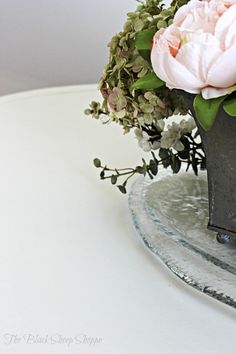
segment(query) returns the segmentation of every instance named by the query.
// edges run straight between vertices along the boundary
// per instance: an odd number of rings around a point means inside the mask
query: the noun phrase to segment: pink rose
[[[153,69],[157,76],[161,79],[166,82],[166,86],[171,89],[181,89],[194,94],[202,93],[202,96],[206,99],[222,96],[233,91],[236,83],[236,0],[227,1],[217,0],[203,1],[191,0],[177,11],[174,17],[173,24],[167,28],[159,30],[155,35],[153,39],[153,47],[151,53],[151,58]]]

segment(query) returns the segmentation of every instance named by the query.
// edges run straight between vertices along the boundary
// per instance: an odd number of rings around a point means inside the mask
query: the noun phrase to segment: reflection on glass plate
[[[236,240],[234,239],[228,244],[223,245],[218,243],[214,232],[207,230],[208,216],[207,183],[206,173],[202,173],[197,177],[190,173],[182,173],[175,175],[166,170],[162,170],[154,180],[139,178],[133,185],[129,197],[129,204],[135,227],[144,243],[154,254],[159,256],[162,260],[176,275],[195,288],[231,306],[236,308]]]

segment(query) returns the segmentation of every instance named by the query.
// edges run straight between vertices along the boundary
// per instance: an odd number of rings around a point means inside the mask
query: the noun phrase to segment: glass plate
[[[169,170],[162,170],[154,180],[142,177],[136,180],[131,189],[129,196],[129,204],[134,224],[145,246],[161,259],[173,273],[190,285],[208,295],[224,303],[236,308],[236,240],[232,239],[229,243],[223,245],[217,242],[215,232],[207,230],[208,216],[207,181],[206,173],[202,172],[197,177],[191,173],[182,172],[175,176]]]

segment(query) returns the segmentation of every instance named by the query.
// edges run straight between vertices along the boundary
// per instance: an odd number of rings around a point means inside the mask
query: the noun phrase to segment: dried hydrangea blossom
[[[106,123],[114,122],[120,125],[125,133],[134,131],[140,147],[145,151],[151,151],[153,157],[148,163],[143,160],[142,165],[126,169],[109,169],[105,164],[103,167],[99,159],[95,159],[95,166],[102,169],[100,176],[103,179],[110,178],[112,184],[116,184],[119,177],[125,176],[123,184],[118,186],[121,192],[125,193],[127,180],[137,173],[147,174],[151,177],[158,172],[158,166],[171,167],[175,174],[179,171],[182,163],[187,163],[187,169],[191,166],[197,175],[198,168],[205,169],[205,155],[203,151],[202,144],[195,140],[197,134],[194,130],[195,126],[193,119],[183,120],[179,123],[173,123],[166,126],[164,120],[176,114],[184,115],[188,114],[189,106],[181,92],[175,90],[171,90],[164,86],[155,89],[133,88],[133,84],[153,71],[150,60],[150,53],[146,50],[138,50],[135,44],[137,33],[152,28],[156,30],[169,26],[172,22],[175,13],[179,7],[188,2],[188,0],[174,0],[166,10],[159,0],[140,0],[136,11],[128,14],[128,19],[124,25],[123,30],[114,36],[109,43],[110,56],[108,65],[104,69],[99,85],[103,100],[102,103],[92,102],[85,113]],[[106,176],[110,171],[111,175]],[[158,157],[154,156],[157,152]]]
[[[166,88],[159,90],[137,90],[135,93],[131,88],[133,82],[147,74],[151,69],[150,59],[135,48],[135,36],[138,31],[149,28],[153,25],[157,29],[167,25],[172,18],[178,6],[174,3],[169,9],[163,10],[159,0],[148,0],[141,2],[136,11],[128,14],[128,18],[124,26],[123,31],[115,35],[109,43],[110,55],[110,60],[104,71],[101,79],[99,85],[103,98],[102,107],[96,107],[99,111],[95,112],[92,106],[86,113],[91,114],[97,118],[100,114],[104,114],[108,116],[110,120],[120,124],[123,128],[125,133],[129,132],[132,128],[141,128],[153,124],[158,120],[167,118],[178,113],[185,115],[189,109],[183,98],[177,93]],[[122,115],[113,114],[122,110]]]

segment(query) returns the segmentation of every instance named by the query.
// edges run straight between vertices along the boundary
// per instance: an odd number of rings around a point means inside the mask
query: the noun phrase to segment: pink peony
[[[159,30],[155,35],[153,39],[153,47],[151,53],[151,58],[153,69],[157,76],[161,79],[166,82],[166,86],[171,89],[180,89],[195,94],[201,93],[205,99],[215,98],[232,92],[236,83],[236,0],[226,1],[218,0],[202,1],[192,0],[177,11],[174,17],[173,24],[167,28]]]

